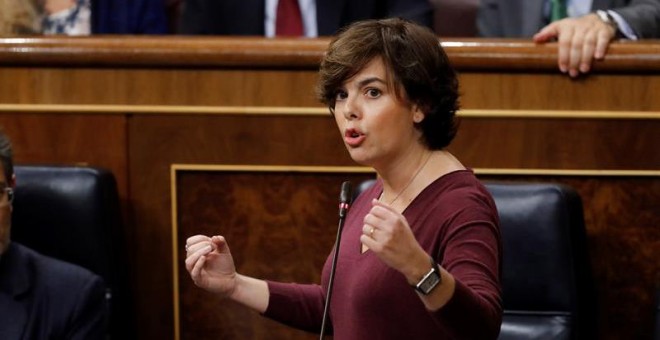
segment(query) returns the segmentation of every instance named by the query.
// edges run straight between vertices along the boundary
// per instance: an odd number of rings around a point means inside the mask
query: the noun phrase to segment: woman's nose
[[[342,110],[343,116],[344,114],[345,119],[350,120],[356,119],[360,117],[359,110],[359,106],[357,102],[355,97],[349,95],[342,103],[343,105]]]

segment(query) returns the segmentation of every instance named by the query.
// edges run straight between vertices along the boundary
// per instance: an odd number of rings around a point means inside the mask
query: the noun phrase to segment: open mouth
[[[345,132],[344,136],[344,140],[347,145],[352,147],[356,147],[360,145],[364,140],[366,137],[366,135],[355,129],[347,129]]]

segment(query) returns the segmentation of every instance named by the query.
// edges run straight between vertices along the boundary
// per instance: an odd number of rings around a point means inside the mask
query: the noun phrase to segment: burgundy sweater
[[[456,279],[455,293],[447,304],[435,312],[429,312],[402,274],[384,264],[370,251],[361,254],[360,238],[364,217],[371,208],[371,200],[380,196],[383,184],[380,180],[356,199],[348,214],[343,232],[330,307],[330,326],[327,334],[334,333],[334,339],[495,339],[499,332],[502,314],[499,272],[501,257],[501,244],[497,211],[491,196],[469,169],[450,173],[435,180],[414,199],[403,213],[422,248]],[[319,333],[332,258],[330,253],[322,272],[322,285],[268,282],[270,297],[265,316],[300,329]]]

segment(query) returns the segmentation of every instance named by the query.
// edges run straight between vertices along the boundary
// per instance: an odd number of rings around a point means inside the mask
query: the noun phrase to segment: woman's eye
[[[381,91],[377,89],[368,89],[367,91],[367,95],[370,97],[375,98],[379,97],[381,95]]]
[[[347,93],[344,91],[337,91],[335,97],[336,100],[341,100],[347,98]]]

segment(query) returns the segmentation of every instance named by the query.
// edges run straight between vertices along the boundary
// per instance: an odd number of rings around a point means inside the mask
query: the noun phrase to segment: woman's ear
[[[422,122],[423,121],[425,117],[425,113],[424,112],[419,105],[415,104],[413,106],[413,119],[414,123],[418,124]]]

